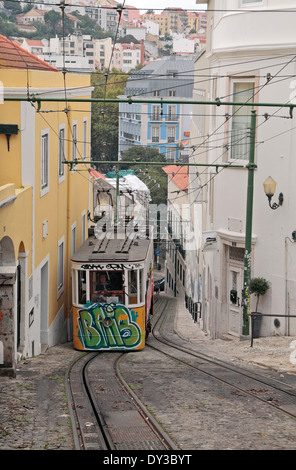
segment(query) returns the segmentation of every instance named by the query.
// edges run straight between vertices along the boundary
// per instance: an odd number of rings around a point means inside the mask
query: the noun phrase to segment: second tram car
[[[150,330],[150,317],[153,313],[153,240],[139,237],[135,235],[126,237],[108,237],[107,232],[100,240],[91,235],[72,257],[73,324],[73,341],[75,349],[87,351],[106,350],[136,350],[144,348],[146,338]]]

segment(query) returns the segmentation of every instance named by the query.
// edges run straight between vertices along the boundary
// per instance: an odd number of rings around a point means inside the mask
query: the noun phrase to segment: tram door
[[[238,337],[241,333],[242,321],[242,300],[243,278],[243,268],[237,265],[230,264],[229,262],[228,267],[228,323],[229,333]]]

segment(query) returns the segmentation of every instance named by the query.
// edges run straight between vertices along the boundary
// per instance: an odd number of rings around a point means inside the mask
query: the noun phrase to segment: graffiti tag
[[[80,309],[78,312],[79,337],[85,349],[115,349],[113,348],[127,349],[134,348],[141,343],[141,331],[139,327],[132,317],[135,316],[135,312],[131,312],[126,306],[119,304],[108,304],[96,303],[87,308]]]
[[[130,269],[132,270],[137,269],[142,267],[142,265],[138,263],[132,264],[128,264],[128,265],[120,263],[112,264],[101,265],[97,264],[83,264],[80,268],[87,270],[119,270]]]

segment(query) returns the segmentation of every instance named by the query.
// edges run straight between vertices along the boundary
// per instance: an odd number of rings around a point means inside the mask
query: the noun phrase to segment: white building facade
[[[294,147],[296,137],[292,110],[280,104],[295,104],[295,42],[293,18],[290,10],[296,7],[294,0],[208,0],[208,32],[206,53],[196,61],[196,75],[201,68],[201,61],[207,61],[208,80],[194,89],[211,102],[220,99],[222,104],[204,106],[204,121],[193,116],[191,136],[196,135],[196,146],[190,161],[214,165],[198,169],[199,177],[190,177],[188,193],[192,194],[192,218],[195,209],[199,219],[195,236],[198,241],[192,265],[188,267],[187,288],[189,296],[197,294],[191,290],[190,279],[200,277],[203,328],[214,338],[227,334],[243,337],[243,312],[244,266],[248,180],[248,168],[250,149],[251,110],[256,112],[254,161],[256,166],[254,173],[252,227],[252,247],[250,260],[251,277],[263,277],[271,284],[265,296],[260,297],[259,310],[263,315],[260,336],[296,335],[296,263],[296,245],[294,241],[296,200]],[[283,203],[275,210],[270,209],[262,184],[270,176],[276,180],[277,188],[271,203],[278,202],[279,192],[283,193]],[[214,167],[219,164],[240,165],[245,168]],[[255,298],[251,295],[250,313],[255,310]]]

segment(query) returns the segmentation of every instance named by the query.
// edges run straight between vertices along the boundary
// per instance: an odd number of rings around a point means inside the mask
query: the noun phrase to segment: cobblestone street
[[[178,437],[178,445],[183,449],[252,449],[259,438],[259,449],[295,449],[296,435],[295,421],[285,417],[276,411],[271,411],[276,429],[268,427],[259,404],[244,408],[235,395],[222,398],[217,401],[211,394],[211,386],[207,382],[193,383],[184,368],[173,361],[165,361],[160,355],[147,347],[143,352],[128,354],[127,367],[122,369],[126,378],[131,384],[136,385],[139,395],[151,409],[153,413],[174,438]],[[65,388],[65,374],[72,361],[82,354],[74,350],[71,342],[49,349],[45,354],[22,361],[17,367],[17,375],[15,379],[6,377],[0,377],[0,450],[75,450]],[[193,321],[182,301],[177,299],[177,319],[175,323],[175,331],[183,338],[202,347],[203,352],[225,359],[236,364],[253,364],[278,371],[280,376],[295,377],[296,367],[291,361],[291,342],[296,338],[276,337],[255,339],[252,349],[248,341],[240,341],[236,339],[229,341],[209,339]],[[243,417],[242,424],[246,438],[243,442],[233,424],[237,423],[238,417]],[[214,429],[220,430],[225,439],[224,443],[215,437]]]

